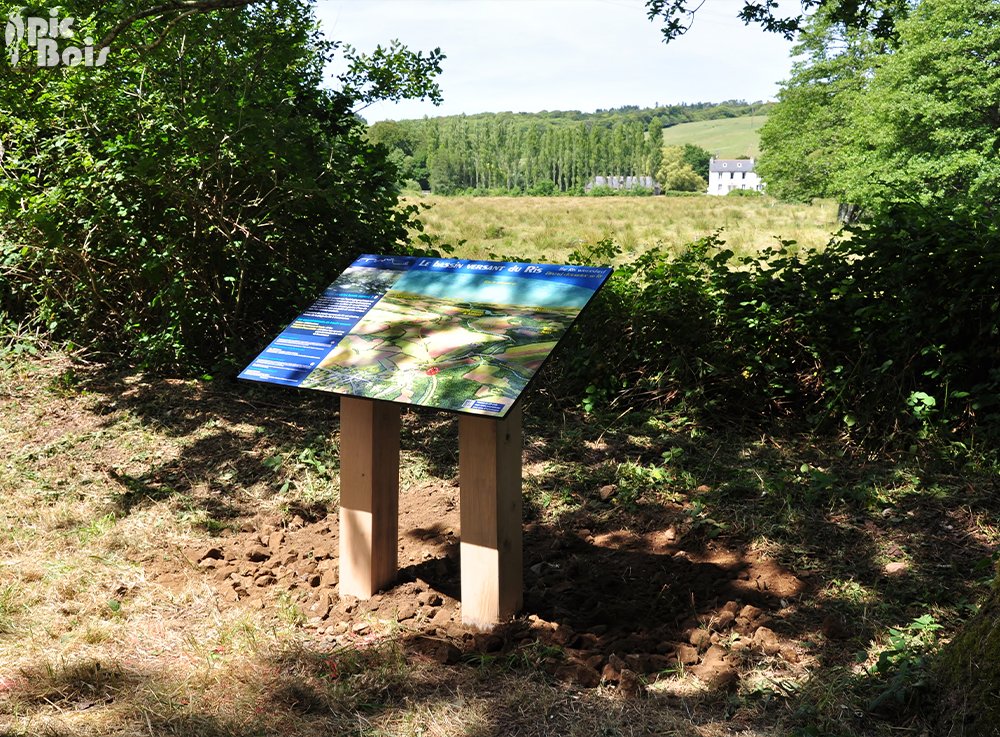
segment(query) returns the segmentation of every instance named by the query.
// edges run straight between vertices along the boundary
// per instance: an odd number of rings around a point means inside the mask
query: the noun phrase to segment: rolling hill
[[[745,155],[755,157],[759,155],[759,129],[768,118],[764,115],[731,118],[684,123],[668,127],[663,130],[664,145],[682,145],[686,143],[694,144],[702,147],[720,158],[734,158]]]

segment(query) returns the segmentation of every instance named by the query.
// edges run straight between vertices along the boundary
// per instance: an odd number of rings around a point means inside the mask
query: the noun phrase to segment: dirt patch
[[[635,691],[638,676],[646,684],[686,668],[712,688],[729,688],[737,682],[741,652],[781,658],[789,665],[800,662],[798,643],[781,635],[781,612],[808,587],[799,577],[759,553],[712,542],[684,544],[674,519],[640,533],[626,529],[555,528],[534,522],[525,528],[524,611],[519,617],[487,634],[473,632],[461,624],[458,487],[456,481],[426,482],[401,491],[400,509],[399,575],[395,586],[364,601],[339,595],[338,555],[339,537],[337,515],[257,518],[207,544],[145,562],[148,575],[161,585],[181,590],[197,580],[213,587],[219,607],[263,608],[291,601],[316,637],[337,643],[364,636],[385,622],[399,623],[410,656],[450,664],[489,656],[501,657],[530,648],[541,653],[542,667],[558,679],[584,688],[616,682],[626,691]]]

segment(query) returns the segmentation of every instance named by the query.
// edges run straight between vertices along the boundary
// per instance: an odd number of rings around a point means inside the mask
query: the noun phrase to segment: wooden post
[[[521,486],[522,420],[521,408],[517,407],[503,420],[460,415],[459,425],[460,516],[461,520],[461,591],[463,623],[481,629],[487,629],[516,613],[522,606],[522,505]]]
[[[340,487],[340,593],[366,599],[392,582],[396,576],[398,564],[398,509],[400,438],[400,406],[386,402],[359,398],[341,397]]]

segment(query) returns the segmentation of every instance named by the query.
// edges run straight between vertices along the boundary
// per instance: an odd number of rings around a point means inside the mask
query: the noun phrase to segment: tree
[[[694,192],[707,190],[707,181],[701,177],[685,159],[686,149],[681,146],[666,146],[662,148],[661,164],[657,174],[657,180],[665,190]]]
[[[709,174],[710,163],[712,156],[711,152],[699,146],[689,143],[683,145],[682,160],[692,168],[696,174],[707,181]]]
[[[819,197],[846,198],[843,172],[855,162],[859,153],[858,136],[852,125],[853,110],[863,102],[866,86],[886,45],[873,37],[868,29],[845,27],[828,12],[821,10],[811,20],[791,53],[804,58],[793,66],[792,75],[778,94],[779,104],[773,107],[761,131],[761,154],[757,168],[770,194],[784,200],[807,201]]]
[[[869,304],[852,312],[866,323],[897,327],[872,331],[872,340],[909,347],[904,357],[915,363],[935,359],[916,374],[928,387],[943,380],[935,392],[942,405],[976,395],[968,414],[995,421],[1000,395],[996,326],[998,229],[1000,125],[1000,3],[996,0],[922,0],[908,17],[897,22],[895,39],[862,64],[854,64],[853,48],[838,50],[823,41],[786,89],[763,134],[761,170],[769,181],[801,194],[831,191],[869,208],[872,224],[855,235],[846,284],[865,285],[857,291]],[[995,584],[982,607],[943,650],[934,667],[941,734],[996,735],[1000,640],[1000,589]],[[794,178],[790,163],[797,160],[816,176]],[[850,290],[838,290],[837,301],[843,301]],[[795,152],[796,138],[805,144]]]
[[[780,34],[790,40],[806,26],[809,11],[828,13],[832,21],[850,28],[869,28],[878,39],[889,39],[895,36],[897,23],[906,17],[911,5],[910,0],[815,0],[800,0],[801,14],[782,16],[776,13],[779,3],[775,0],[745,0],[743,7],[736,15],[747,24],[757,23],[766,31]],[[647,16],[650,20],[658,20],[663,23],[662,32],[666,43],[686,33],[706,0],[646,0]]]
[[[899,21],[894,42],[879,41],[869,30],[846,28],[833,22],[830,16],[818,15],[797,50],[810,55],[796,67],[762,131],[760,171],[771,193],[782,198],[804,200],[823,195],[862,205],[870,211],[899,202],[938,203],[953,208],[995,207],[1000,178],[995,162],[1000,121],[995,102],[1000,94],[1000,69],[995,61],[1000,42],[1000,5],[994,0],[924,0],[909,18]]]
[[[440,90],[434,78],[441,73],[440,63],[445,57],[438,47],[425,55],[422,51],[413,52],[397,40],[392,40],[387,47],[378,46],[369,54],[359,53],[350,45],[343,45],[343,52],[349,63],[348,70],[338,77],[341,84],[340,94],[356,103],[365,103],[352,111],[357,113],[377,101],[399,101],[405,99],[428,99],[438,106],[442,101]]]
[[[191,15],[244,7],[260,2],[260,0],[168,0],[164,2],[145,0],[127,7],[127,12],[122,12],[123,8],[115,3],[108,3],[95,9],[99,15],[94,20],[99,24],[108,21],[110,16],[114,23],[113,27],[103,36],[98,46],[109,47],[136,25],[140,25],[144,31],[155,30],[155,43],[165,38],[178,22]]]
[[[934,667],[935,675],[941,698],[939,708],[940,734],[953,734],[968,737],[993,737],[1000,722],[1000,703],[995,696],[1000,680],[1000,587],[995,586],[975,614],[943,651]]]
[[[390,149],[390,159],[399,166],[402,179],[414,179],[437,193],[452,193],[470,189],[524,193],[581,192],[595,176],[633,175],[654,177],[660,166],[663,118],[673,123],[695,119],[713,119],[754,112],[754,107],[741,101],[592,113],[564,112],[484,114],[374,123],[369,130],[369,140]],[[709,152],[687,144],[684,158],[702,176],[707,176]]]
[[[368,138],[372,143],[383,146],[389,151],[388,157],[397,167],[401,181],[412,180],[418,182],[422,188],[429,188],[429,172],[427,166],[426,146],[421,145],[420,139],[414,135],[413,126],[395,121],[381,121],[372,125],[368,130]]]
[[[994,216],[1000,200],[1000,169],[997,165],[1000,139],[1000,5],[997,0],[924,0],[909,19],[899,24],[899,47],[884,55],[861,99],[853,108],[853,130],[866,147],[857,166],[847,168],[844,186],[848,199],[874,206],[904,200],[956,210],[977,211]]]
[[[42,323],[52,334],[112,355],[154,366],[210,367],[221,359],[238,360],[326,285],[359,250],[393,250],[405,241],[413,210],[397,209],[396,173],[383,148],[370,144],[354,108],[379,94],[435,93],[431,77],[439,55],[423,56],[414,68],[405,66],[416,58],[397,45],[379,58],[387,64],[364,85],[365,57],[353,54],[342,92],[323,89],[325,63],[338,46],[319,36],[310,5],[303,0],[278,0],[215,12],[176,12],[164,28],[162,16],[137,17],[132,4],[64,2],[62,12],[77,19],[78,37],[93,36],[114,17],[123,19],[105,65],[38,69],[25,48],[17,68],[8,70],[0,91],[0,312]],[[16,11],[12,2],[1,2],[0,15]],[[425,86],[410,72],[423,69]]]

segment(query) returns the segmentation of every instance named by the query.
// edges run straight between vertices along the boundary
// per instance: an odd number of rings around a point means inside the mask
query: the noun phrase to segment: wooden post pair
[[[516,613],[522,605],[522,515],[521,478],[522,418],[519,406],[501,420],[467,415],[459,416],[460,534],[462,622],[484,630]],[[400,405],[375,400],[341,397],[340,592],[365,599],[391,584],[398,570],[398,513],[400,429]]]

